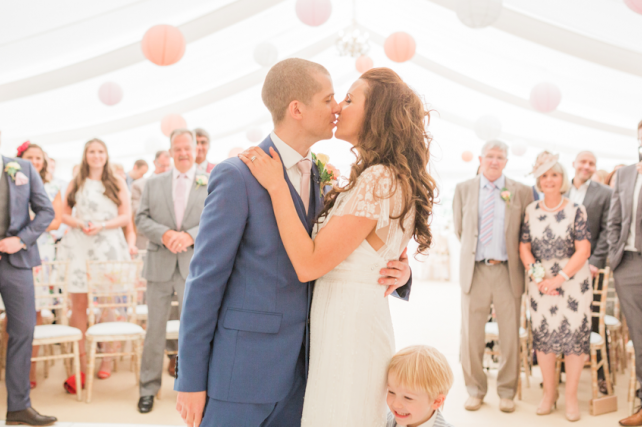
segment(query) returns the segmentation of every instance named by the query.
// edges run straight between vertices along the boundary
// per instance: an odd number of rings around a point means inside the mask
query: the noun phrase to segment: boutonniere
[[[16,185],[23,185],[29,182],[29,179],[21,172],[21,167],[19,163],[12,161],[7,164],[5,168],[5,172],[12,178]]]
[[[198,175],[195,179],[195,181],[197,188],[201,186],[207,186],[208,182],[208,177],[204,175]]]
[[[500,196],[505,203],[508,204],[510,203],[512,196],[511,192],[505,187],[500,190]]]
[[[312,160],[317,168],[319,175],[317,182],[320,186],[320,191],[322,192],[324,186],[329,185],[334,185],[338,177],[339,170],[333,166],[329,162],[329,157],[325,154],[320,153],[318,154],[312,153]]]

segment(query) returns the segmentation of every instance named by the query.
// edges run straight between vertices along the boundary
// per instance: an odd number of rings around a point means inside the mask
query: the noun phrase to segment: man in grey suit
[[[469,397],[465,404],[465,410],[474,411],[480,408],[487,390],[487,379],[483,369],[483,355],[485,347],[485,327],[492,303],[497,317],[501,363],[497,380],[498,394],[500,398],[500,411],[512,413],[515,409],[514,398],[517,388],[520,369],[519,358],[519,327],[521,300],[525,285],[525,270],[519,255],[519,237],[526,207],[534,200],[531,188],[507,178],[502,174],[507,162],[507,145],[500,141],[489,141],[482,147],[480,174],[472,179],[457,185],[453,205],[454,230],[461,242],[460,269],[460,282],[462,289],[462,333],[461,358],[465,381]]]
[[[54,218],[54,209],[45,191],[41,178],[29,161],[0,156],[0,294],[5,304],[8,321],[7,330],[9,336],[6,359],[6,383],[8,398],[6,425],[16,425],[21,424],[37,426],[50,425],[56,421],[55,417],[41,415],[31,407],[29,377],[31,366],[32,345],[36,320],[35,301],[32,268],[41,265],[41,262],[36,242]],[[30,208],[36,215],[31,219]]]
[[[160,389],[167,322],[169,318],[172,297],[175,291],[179,301],[179,310],[182,306],[185,284],[189,271],[189,265],[194,252],[194,242],[199,230],[199,224],[207,193],[207,177],[197,172],[195,161],[196,146],[194,134],[188,129],[176,129],[170,136],[170,153],[174,160],[174,169],[151,178],[146,183],[136,218],[136,224],[140,232],[149,239],[143,274],[147,282],[147,295],[148,315],[146,335],[141,366],[139,410],[142,414],[152,411],[155,396]]]
[[[616,291],[620,301],[621,307],[627,322],[631,339],[635,350],[636,362],[636,372],[639,382],[642,382],[642,227],[642,162],[620,168],[615,176],[615,185],[610,208],[607,230],[610,265],[613,270]],[[622,426],[642,426],[642,408],[637,413],[619,422]],[[642,149],[642,120],[638,126],[638,140]]]

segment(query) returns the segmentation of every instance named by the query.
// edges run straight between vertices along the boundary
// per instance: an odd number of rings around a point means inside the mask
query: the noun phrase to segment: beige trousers
[[[482,398],[487,394],[487,379],[483,367],[483,356],[485,348],[485,327],[492,303],[495,310],[499,330],[500,364],[497,380],[498,394],[501,398],[513,399],[516,393],[520,369],[519,362],[519,328],[521,297],[514,297],[510,284],[508,267],[506,263],[495,265],[487,265],[482,262],[475,263],[471,289],[469,294],[462,293],[462,330],[461,359],[466,387],[470,396]]]

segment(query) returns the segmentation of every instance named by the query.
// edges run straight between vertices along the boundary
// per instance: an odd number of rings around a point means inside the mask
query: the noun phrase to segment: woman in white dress
[[[59,259],[70,260],[69,285],[68,289],[72,303],[72,311],[70,325],[85,332],[87,328],[87,310],[88,306],[86,261],[90,260],[95,261],[123,261],[131,259],[122,229],[131,220],[129,194],[124,180],[114,175],[110,166],[107,148],[104,142],[94,139],[86,143],[79,172],[70,183],[63,204],[63,222],[71,228],[62,240],[59,250]],[[111,375],[111,359],[103,358],[98,374],[103,379]],[[84,337],[80,344],[81,352],[81,366],[84,373],[86,363]],[[76,214],[71,214],[74,207]]]
[[[270,193],[282,241],[300,280],[306,282],[316,279],[311,312],[310,366],[303,410],[302,427],[355,426],[382,427],[386,425],[386,368],[396,348],[387,297],[392,290],[384,291],[378,283],[379,272],[389,261],[398,259],[413,235],[419,244],[419,252],[426,252],[432,240],[429,224],[436,184],[427,171],[431,138],[425,129],[429,115],[419,97],[391,69],[379,68],[366,72],[352,86],[344,101],[337,122],[336,137],[352,143],[357,157],[346,187],[335,187],[327,196],[314,240],[310,238],[299,219],[284,176],[282,162],[274,150],[271,157],[256,146],[241,157],[257,179]]]

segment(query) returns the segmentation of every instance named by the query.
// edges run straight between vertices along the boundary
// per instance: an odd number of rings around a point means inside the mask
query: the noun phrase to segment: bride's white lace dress
[[[386,368],[395,350],[394,335],[387,298],[384,298],[385,287],[378,283],[380,269],[386,267],[388,261],[398,259],[412,236],[415,212],[413,208],[406,216],[402,230],[398,217],[403,207],[403,194],[400,186],[393,187],[392,171],[381,165],[366,168],[351,191],[340,194],[331,212],[321,226],[327,225],[333,216],[353,215],[377,220],[376,233],[385,244],[376,252],[366,240],[343,262],[330,272],[315,282],[310,319],[311,337],[309,374],[304,403],[302,427],[325,427],[358,426],[377,427],[386,425]]]

